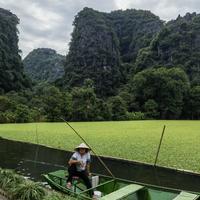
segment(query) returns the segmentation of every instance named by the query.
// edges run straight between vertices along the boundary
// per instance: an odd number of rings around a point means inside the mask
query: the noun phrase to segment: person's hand
[[[90,177],[93,175],[91,173],[86,171],[86,175]]]
[[[80,165],[82,166],[80,167],[84,167],[84,165],[83,161],[79,160],[78,163]]]

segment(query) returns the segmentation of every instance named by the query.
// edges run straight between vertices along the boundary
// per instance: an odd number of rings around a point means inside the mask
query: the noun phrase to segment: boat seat
[[[177,197],[172,200],[197,200],[200,196],[195,194],[190,193],[182,191]]]
[[[99,199],[102,200],[120,200],[122,198],[134,193],[143,188],[144,188],[144,186],[133,184],[129,184],[131,185],[128,185],[124,187],[109,194]]]

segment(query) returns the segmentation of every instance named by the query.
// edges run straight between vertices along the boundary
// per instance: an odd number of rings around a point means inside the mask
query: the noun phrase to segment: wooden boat
[[[93,198],[89,195],[91,190],[95,191],[99,191],[101,193],[101,197],[96,199],[103,200],[200,200],[200,194],[172,189],[144,184],[141,184],[136,182],[119,179],[118,178],[114,179],[110,177],[102,175],[94,174],[94,176],[97,176],[99,180],[97,185],[92,188],[88,190],[82,182],[81,180],[74,179],[72,185],[72,189],[66,189],[66,180],[68,175],[66,171],[62,170],[57,171],[42,175],[45,179],[52,188],[64,193],[74,196],[78,199],[83,200],[90,200]]]

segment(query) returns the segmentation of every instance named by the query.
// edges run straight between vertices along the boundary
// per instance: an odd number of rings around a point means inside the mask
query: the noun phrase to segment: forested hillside
[[[104,13],[96,11],[90,8],[85,8],[80,12],[79,12],[75,18],[73,25],[74,25],[74,29],[71,40],[69,52],[67,56],[67,62],[65,68],[65,85],[69,87],[82,85],[85,79],[89,78],[94,81],[95,91],[99,97],[103,97],[117,94],[117,88],[119,88],[122,80],[121,73],[122,69],[121,64],[124,62],[130,62],[134,61],[139,50],[144,47],[148,46],[153,36],[162,28],[163,24],[159,18],[148,11],[136,10],[117,11],[109,13]]]
[[[164,66],[168,68],[175,66],[182,68],[186,72],[188,76],[191,81],[192,85],[200,85],[200,15],[195,13],[192,14],[188,13],[183,17],[179,17],[175,20],[168,22],[162,30],[152,41],[149,47],[142,49],[139,54],[137,58],[137,71],[141,71],[147,68],[153,67]]]
[[[65,57],[59,54],[57,54],[55,50],[46,48],[40,48],[34,50],[27,55],[23,61],[25,73],[34,81],[37,82],[45,81],[49,82],[53,82],[58,79],[64,76],[64,67]]]
[[[1,53],[0,57],[1,61],[0,66],[1,72],[0,77],[1,91],[7,91],[15,89],[22,89],[16,92],[12,91],[0,96],[0,122],[60,121],[61,116],[70,121],[130,120],[155,119],[200,119],[200,15],[195,13],[186,15],[165,23],[149,11],[136,10],[114,11],[110,13],[99,12],[89,8],[85,8],[77,14],[73,23],[74,27],[68,53],[64,62],[64,77],[62,69],[63,57],[57,54],[53,49],[36,49],[27,56],[24,61],[26,71],[35,82],[31,88],[23,90],[24,77],[22,63],[18,53],[16,27],[18,19],[9,12],[5,11],[11,18],[4,16],[9,24],[12,29],[4,33],[5,27],[0,35],[1,43],[5,48],[0,48]],[[15,40],[11,42],[11,32]],[[0,21],[1,27],[4,23]],[[9,36],[9,41],[5,39]]]
[[[23,67],[20,55],[19,56],[20,51],[18,48],[18,33],[17,26],[19,22],[19,19],[13,14],[9,11],[0,8],[0,93],[7,92],[12,90],[16,90],[16,91],[26,87],[30,84],[24,74]]]

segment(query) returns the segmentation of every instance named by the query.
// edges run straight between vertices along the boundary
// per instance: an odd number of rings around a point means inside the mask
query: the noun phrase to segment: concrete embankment
[[[0,137],[0,159],[1,157],[0,167],[14,169],[18,172],[27,177],[33,178],[38,181],[43,181],[41,174],[45,174],[49,172],[58,170],[59,169],[66,169],[67,165],[67,162],[71,156],[72,152],[55,149],[39,145],[22,142],[13,141],[5,139]],[[101,156],[102,159],[116,177],[145,184],[155,185],[155,186],[171,188],[196,192],[200,192],[200,174],[188,171],[181,170],[172,168],[168,168],[161,166],[155,166],[151,164],[144,163],[116,158],[106,157]],[[100,163],[96,157],[92,155],[92,166],[91,171],[100,174],[109,175],[105,169]]]

